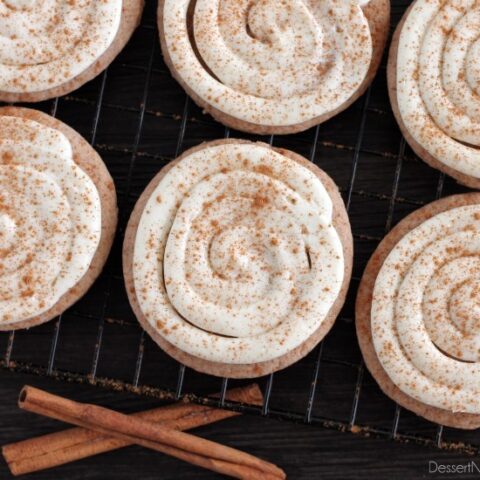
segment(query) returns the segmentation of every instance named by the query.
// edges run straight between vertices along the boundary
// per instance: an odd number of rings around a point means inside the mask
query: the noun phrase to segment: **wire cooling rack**
[[[480,434],[436,426],[403,409],[383,395],[363,364],[355,335],[353,306],[359,280],[366,262],[380,240],[397,221],[422,205],[442,196],[465,191],[451,179],[435,171],[419,160],[405,142],[395,122],[388,100],[384,62],[372,86],[356,104],[325,124],[296,135],[261,137],[243,134],[221,126],[195,106],[171,77],[161,58],[155,15],[156,1],[148,0],[142,22],[127,47],[110,67],[96,79],[70,95],[34,106],[63,120],[85,136],[101,154],[115,180],[118,195],[120,223],[113,249],[104,272],[86,296],[56,320],[30,330],[0,334],[1,368],[53,377],[63,381],[91,384],[117,390],[124,390],[168,400],[190,395],[194,400],[272,417],[383,438],[475,453],[480,445]],[[257,139],[298,152],[317,164],[332,176],[340,188],[350,216],[355,240],[355,257],[353,278],[346,304],[332,331],[310,355],[290,368],[259,380],[266,397],[262,407],[234,405],[224,400],[226,389],[246,382],[202,375],[180,365],[166,355],[140,328],[129,306],[123,282],[121,263],[121,244],[127,220],[138,196],[158,170],[184,150],[203,141],[224,137]],[[392,26],[396,25],[410,0],[392,0]],[[208,393],[221,391],[220,399],[207,398]]]

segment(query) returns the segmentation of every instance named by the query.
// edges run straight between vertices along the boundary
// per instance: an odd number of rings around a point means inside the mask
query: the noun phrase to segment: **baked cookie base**
[[[233,129],[259,135],[276,134],[291,134],[301,132],[326,121],[347,108],[365,92],[375,76],[382,58],[390,26],[390,0],[372,0],[362,8],[369,23],[372,34],[373,52],[371,64],[364,82],[348,100],[337,108],[313,119],[293,125],[277,126],[261,125],[242,120],[221,111],[202,99],[194,90],[185,83],[173,64],[166,45],[163,23],[163,13],[165,0],[159,0],[158,7],[158,25],[163,56],[164,60],[172,75],[187,93],[204,112],[209,114],[216,120],[226,126]]]
[[[92,179],[99,193],[101,204],[101,213],[102,229],[100,241],[90,266],[88,270],[76,285],[63,295],[53,307],[40,315],[20,322],[10,323],[0,323],[0,331],[7,331],[28,328],[42,324],[54,318],[62,313],[85,294],[101,272],[106,261],[112,245],[117,225],[117,213],[118,215],[115,186],[112,179],[102,159],[84,138],[74,130],[62,122],[42,112],[30,109],[17,107],[1,107],[0,116],[13,116],[32,120],[61,132],[66,136],[71,144],[75,163]]]
[[[370,259],[365,270],[359,286],[356,302],[356,327],[359,344],[367,367],[370,372],[386,395],[403,407],[433,422],[446,426],[467,429],[474,429],[480,427],[480,415],[454,412],[427,405],[407,395],[394,384],[382,366],[377,356],[373,343],[371,329],[371,317],[372,297],[376,279],[383,264],[390,252],[407,233],[433,216],[456,207],[480,203],[480,193],[470,193],[447,197],[429,204],[412,213],[395,226],[379,245]]]
[[[0,91],[0,101],[13,103],[16,102],[38,102],[65,95],[79,88],[83,85],[97,76],[108,67],[126,45],[140,21],[144,6],[144,0],[123,0],[122,15],[120,26],[116,36],[109,48],[88,68],[72,79],[54,88],[33,92],[14,92]]]
[[[337,231],[342,243],[345,262],[344,279],[339,295],[319,328],[302,344],[295,349],[282,356],[270,361],[251,364],[231,364],[214,362],[196,357],[181,350],[171,344],[152,327],[143,314],[137,299],[133,278],[133,253],[138,225],[146,204],[156,187],[169,170],[184,158],[199,150],[216,145],[245,143],[253,143],[242,140],[227,139],[204,143],[186,151],[178,158],[163,168],[150,183],[139,199],[132,213],[126,231],[123,249],[123,265],[125,282],[130,303],[141,325],[160,347],[176,360],[197,371],[221,377],[238,378],[250,378],[262,376],[287,367],[305,356],[319,343],[332,327],[345,300],[350,280],[353,260],[353,241],[348,217],[344,204],[337,187],[329,176],[315,165],[299,155],[287,150],[274,148],[274,150],[292,159],[310,170],[319,177],[328,192],[334,206],[333,224]],[[268,144],[261,144],[271,148]]]
[[[418,143],[412,136],[406,127],[400,114],[397,96],[396,80],[398,49],[400,35],[405,21],[414,3],[412,3],[403,16],[394,33],[390,47],[387,65],[387,82],[390,101],[393,112],[402,134],[414,152],[426,163],[432,167],[452,177],[461,184],[474,189],[480,189],[480,178],[473,177],[465,174],[446,165],[435,158]]]

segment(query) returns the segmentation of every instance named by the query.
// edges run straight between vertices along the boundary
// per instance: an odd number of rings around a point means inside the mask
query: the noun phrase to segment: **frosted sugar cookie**
[[[130,302],[142,326],[165,351],[181,362],[197,370],[220,376],[239,377],[260,376],[287,366],[304,356],[323,338],[332,326],[344,301],[351,274],[352,242],[350,227],[343,202],[333,181],[316,166],[292,152],[273,148],[268,145],[237,140],[225,140],[203,144],[190,150],[161,170],[141,196],[131,216],[124,243],[124,271]]]
[[[427,205],[406,217],[382,241],[368,263],[359,288],[356,306],[356,321],[358,337],[366,365],[385,393],[404,407],[434,422],[460,428],[478,428],[480,424],[480,237],[480,194],[472,193],[445,198]]]
[[[365,91],[378,69],[388,32],[390,9],[389,0],[205,0],[159,0],[158,19],[163,55],[173,75],[196,103],[220,122],[233,128],[258,134],[283,134],[301,131],[323,122],[346,108]]]
[[[103,267],[112,243],[117,221],[116,195],[112,179],[100,157],[80,135],[61,122],[41,112],[21,108],[5,107],[0,109],[0,331],[29,327],[43,323],[60,314],[84,294],[94,281]]]

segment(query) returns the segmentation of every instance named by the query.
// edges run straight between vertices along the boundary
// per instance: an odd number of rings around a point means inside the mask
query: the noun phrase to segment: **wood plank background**
[[[167,71],[161,57],[155,21],[156,0],[147,0],[143,22],[131,41],[107,72],[77,91],[58,100],[39,104],[35,107],[54,114],[84,135],[99,151],[115,179],[119,198],[120,228],[106,270],[88,294],[57,321],[13,335],[0,333],[0,397],[0,444],[60,428],[58,424],[16,410],[16,395],[25,382],[86,401],[97,402],[130,412],[151,406],[155,400],[93,387],[53,381],[50,377],[68,371],[78,378],[114,379],[127,384],[145,385],[175,392],[182,378],[181,392],[202,395],[221,390],[222,380],[188,370],[179,378],[179,365],[168,357],[142,332],[128,304],[122,278],[121,247],[124,227],[136,199],[156,172],[180,152],[200,142],[226,136],[272,141],[275,146],[289,148],[313,160],[335,179],[347,203],[355,239],[354,276],[345,308],[325,342],[305,359],[273,377],[258,379],[265,391],[272,389],[267,410],[285,419],[302,420],[309,411],[314,425],[305,425],[251,415],[203,429],[198,433],[276,461],[294,478],[425,478],[428,474],[428,461],[461,462],[470,460],[462,450],[452,452],[415,444],[415,439],[425,444],[437,443],[477,451],[480,440],[478,433],[441,428],[400,409],[382,393],[363,367],[355,334],[353,307],[358,280],[372,251],[391,226],[410,212],[440,196],[467,190],[420,162],[403,141],[388,102],[384,63],[368,94],[343,113],[317,128],[292,136],[265,138],[227,130],[193,105]],[[35,479],[186,478],[213,478],[210,474],[156,454],[134,447],[30,477]],[[339,432],[338,427],[347,431],[352,423],[379,433],[381,439]],[[392,0],[393,26],[411,1]],[[392,432],[410,443],[390,440]],[[0,478],[11,478],[2,464]],[[41,373],[41,377],[26,375],[22,371]],[[231,387],[243,382],[229,381]]]
[[[469,462],[473,458],[458,453],[371,438],[359,438],[357,435],[252,416],[246,416],[225,421],[221,424],[197,429],[196,433],[209,439],[221,442],[273,461],[284,468],[289,478],[297,480],[321,479],[330,480],[367,480],[372,479],[409,480],[425,478],[478,478],[478,475],[437,476],[428,474],[428,464],[429,460],[445,464]],[[153,407],[156,403],[135,396],[108,392],[92,387],[75,386],[33,376],[0,372],[1,397],[0,408],[0,444],[63,429],[63,424],[19,410],[15,405],[21,387],[26,383],[81,401],[95,403],[127,412]],[[201,480],[223,478],[209,472],[193,467],[155,452],[137,447],[128,448],[24,477],[33,480],[119,480],[136,479],[149,480],[158,479],[167,480],[190,479]],[[0,476],[1,480],[12,478],[2,460],[0,466]]]

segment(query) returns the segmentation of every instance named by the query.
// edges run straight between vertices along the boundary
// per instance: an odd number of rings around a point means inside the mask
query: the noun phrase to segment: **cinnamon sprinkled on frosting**
[[[101,237],[101,206],[98,192],[92,180],[73,162],[71,145],[66,137],[60,132],[30,120],[9,116],[0,116],[0,324],[14,324],[37,316],[47,311],[82,278],[90,266]]]
[[[133,257],[133,277],[138,303],[147,321],[170,343],[185,352],[210,361],[231,364],[248,364],[274,359],[298,347],[321,325],[340,292],[344,275],[344,262],[342,244],[332,222],[332,201],[318,177],[300,164],[261,144],[230,143],[206,147],[189,154],[167,172],[150,196],[141,216],[136,235]]]
[[[478,60],[480,56],[480,6],[477,0],[416,0],[407,15],[401,30],[398,47],[396,80],[398,107],[404,125],[415,141],[437,160],[462,173],[480,179],[480,72]]]
[[[426,404],[454,412],[480,413],[480,205],[471,205],[451,209],[436,215],[406,234],[391,251],[378,274],[374,288],[371,315],[372,338],[378,359],[393,382],[406,394]]]
[[[0,0],[0,90],[8,92],[35,92],[56,87],[74,78],[93,64],[111,45],[119,29],[122,12],[122,0]]]
[[[367,1],[324,0],[320,1],[302,0],[197,0],[191,17],[191,0],[164,0],[163,17],[166,47],[174,67],[184,82],[204,101],[221,111],[236,118],[259,125],[288,126],[304,122],[332,111],[344,104],[358,89],[366,78],[372,57],[372,40],[368,22],[361,8]]]

